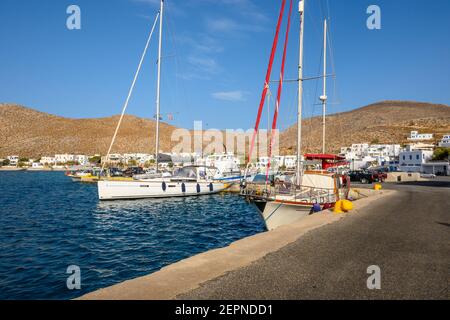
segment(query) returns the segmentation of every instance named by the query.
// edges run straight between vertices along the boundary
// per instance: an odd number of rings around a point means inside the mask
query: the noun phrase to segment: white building
[[[121,154],[109,154],[109,156],[108,157],[104,156],[101,157],[101,162],[103,163],[105,162],[113,164],[117,164],[122,162],[123,160],[123,158]]]
[[[75,155],[74,161],[77,162],[79,163],[77,164],[84,166],[88,164],[89,164],[89,160],[88,156],[84,155]]]
[[[55,155],[56,163],[66,164],[64,163],[66,163],[70,161],[75,161],[75,155],[71,154],[57,154]]]
[[[422,172],[422,165],[432,158],[433,151],[428,150],[424,150],[410,149],[408,148],[400,153],[399,160],[399,170],[407,172]]]
[[[121,161],[126,164],[128,164],[129,161],[136,161],[138,165],[143,165],[147,162],[150,161],[155,160],[155,156],[151,154],[141,153],[127,153],[122,155]]]
[[[350,164],[350,168],[353,170],[364,169],[373,166],[383,166],[397,159],[399,155],[402,147],[398,144],[378,144],[370,145],[366,143],[360,144],[354,144],[350,147],[345,147],[341,148],[341,154]]]
[[[7,158],[9,161],[9,165],[12,166],[17,166],[19,161],[19,156],[15,155],[10,155],[12,156],[7,156]]]
[[[410,137],[408,137],[408,140],[418,141],[423,140],[429,140],[433,139],[433,134],[419,134],[418,131],[411,131],[410,133]]]
[[[284,165],[286,168],[287,169],[295,169],[297,165],[297,156],[293,155],[289,155],[284,157]]]
[[[363,143],[359,144],[351,144],[353,145],[349,148],[351,149],[350,151],[357,155],[357,156],[362,157],[366,154],[368,147],[369,149],[369,144],[367,143]]]
[[[44,167],[44,165],[40,162],[33,162],[32,164],[32,168],[37,169],[43,169]]]
[[[450,163],[445,161],[441,161],[437,162],[434,161],[422,164],[422,172],[425,173],[429,174],[442,175],[446,176],[450,175]]]
[[[441,147],[450,148],[450,134],[446,134],[446,136],[445,134],[439,143],[438,146]]]
[[[41,158],[39,162],[43,165],[52,165],[56,164],[56,159],[57,158],[48,156],[45,156],[41,157]]]

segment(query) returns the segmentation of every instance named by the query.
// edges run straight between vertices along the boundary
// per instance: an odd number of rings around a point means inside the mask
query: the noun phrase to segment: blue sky
[[[1,0],[0,5],[0,102],[13,102],[54,114],[76,118],[109,116],[120,113],[158,6],[159,0]],[[305,76],[314,76],[320,71],[323,17],[330,17],[333,60],[329,54],[329,70],[334,65],[337,78],[328,82],[330,103],[329,111],[333,113],[353,109],[379,100],[390,99],[415,100],[450,104],[450,18],[450,2],[446,0],[421,1],[411,0],[309,0],[306,7],[305,44]],[[203,120],[206,128],[250,128],[254,123],[281,1],[233,0],[166,0],[161,108],[163,114],[174,113],[173,125],[191,128],[194,120]],[[155,34],[128,110],[130,114],[151,118],[155,112],[157,34]],[[282,129],[295,122],[296,85],[287,83],[283,92],[279,124]],[[285,78],[295,78],[298,47],[298,17],[296,13],[293,18]],[[317,104],[321,86],[316,80],[305,84],[305,117],[321,114]],[[380,5],[382,14],[382,30],[368,30],[366,26],[366,8],[372,4]],[[81,9],[82,29],[69,31],[66,27],[66,7],[76,3]],[[283,27],[272,78],[278,76],[284,36]],[[262,125],[267,126],[266,111]],[[275,93],[277,88],[274,84],[271,89]]]

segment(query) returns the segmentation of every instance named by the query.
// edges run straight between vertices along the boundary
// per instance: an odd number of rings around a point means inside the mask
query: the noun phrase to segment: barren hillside
[[[94,119],[71,119],[48,114],[20,106],[8,104],[0,104],[0,157],[13,154],[34,157],[58,153],[105,154],[112,138],[119,116]],[[400,101],[385,101],[351,111],[327,116],[327,152],[338,152],[341,146],[347,146],[353,143],[399,143],[406,142],[406,138],[411,130],[435,134],[437,140],[444,134],[450,132],[450,107],[445,105]],[[126,115],[112,152],[124,153],[129,152],[154,153],[155,121]],[[303,120],[303,152],[315,152],[321,150],[321,116]],[[296,125],[281,134],[280,140],[282,152],[294,153],[296,142]],[[170,151],[172,146],[170,140],[172,132],[177,127],[161,123],[161,151]]]
[[[15,154],[22,156],[33,156],[52,155],[56,153],[105,154],[111,141],[119,116],[94,119],[70,119],[44,113],[20,106],[2,104],[0,108],[0,156]],[[155,138],[155,121],[127,115],[124,118],[112,152],[124,153],[129,152],[141,152],[150,153],[154,152]],[[177,128],[161,122],[161,134],[160,147],[162,151],[171,151],[170,138],[172,131]]]

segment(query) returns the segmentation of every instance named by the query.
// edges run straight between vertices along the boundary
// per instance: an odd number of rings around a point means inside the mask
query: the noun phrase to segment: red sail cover
[[[274,113],[272,124],[272,128],[270,137],[269,150],[269,154],[268,165],[266,171],[266,177],[268,178],[270,166],[271,164],[272,148],[274,140],[275,131],[277,126],[277,117],[278,119],[280,101],[284,77],[285,62],[286,58],[287,47],[289,35],[290,25],[292,12],[293,2],[294,1],[290,0],[290,5],[287,25],[284,46],[280,76],[280,80],[278,84],[276,107]]]
[[[282,20],[285,4],[286,0],[282,0],[282,3],[278,19],[275,36],[274,38],[269,62],[264,85],[258,111],[257,117],[251,142],[249,151],[248,162],[250,163],[254,147],[255,139],[259,129],[259,126],[263,109],[268,88],[270,80],[271,70],[272,70],[273,62],[277,47],[279,32]]]

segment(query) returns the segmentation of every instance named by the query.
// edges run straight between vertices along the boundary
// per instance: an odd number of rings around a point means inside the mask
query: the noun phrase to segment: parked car
[[[145,172],[143,168],[139,167],[130,167],[121,172],[123,173],[123,176],[128,177],[132,177],[133,175],[144,174]]]
[[[378,181],[381,182],[382,182],[387,179],[387,173],[382,171],[383,170],[369,170],[369,172],[373,175],[378,176]]]
[[[428,178],[432,179],[436,178],[436,175],[431,173],[422,173],[421,176],[421,178]]]
[[[380,181],[380,177],[378,173],[373,173],[369,171],[365,170],[359,170],[357,171],[350,171],[348,174],[349,178],[350,176],[350,181],[357,182],[359,182],[363,184],[370,184],[374,182],[378,182]]]

